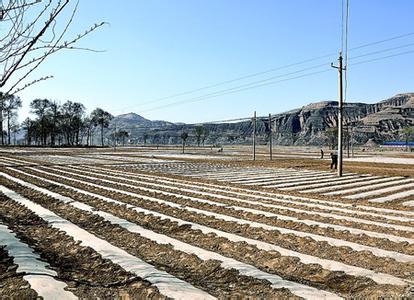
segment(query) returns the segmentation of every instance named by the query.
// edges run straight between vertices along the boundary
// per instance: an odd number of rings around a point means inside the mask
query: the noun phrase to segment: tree
[[[122,145],[125,146],[125,140],[129,135],[129,133],[128,132],[124,130],[121,130],[117,132],[116,136],[117,138],[121,138],[122,142]]]
[[[332,128],[327,128],[325,131],[325,137],[327,141],[327,142],[331,149],[335,149],[336,146],[338,142],[337,132],[337,128],[335,127],[330,127]]]
[[[204,130],[202,136],[202,142],[203,146],[205,145],[205,141],[209,135],[209,129],[205,127],[204,126]]]
[[[84,119],[83,117],[82,128],[82,136],[85,136],[86,134],[86,145],[89,146],[92,144],[92,133],[94,125],[94,123],[91,117],[85,117]]]
[[[21,127],[22,125],[22,129],[26,130],[26,141],[27,145],[31,145],[32,137],[34,129],[34,122],[29,118],[27,118],[22,122]]]
[[[6,109],[8,100],[11,96],[11,95],[0,92],[0,128],[1,140],[1,144],[4,145],[5,144],[5,140],[6,132],[4,129],[4,119],[6,115]]]
[[[194,129],[194,133],[196,137],[198,147],[199,145],[200,147],[201,140],[202,142],[202,138],[204,131],[204,127],[202,126],[196,126]]]
[[[85,113],[85,108],[83,104],[77,102],[73,102],[68,100],[63,104],[61,109],[62,121],[61,120],[62,126],[62,131],[65,136],[68,145],[79,145],[79,139],[83,121],[83,117]]]
[[[60,126],[62,121],[62,117],[61,106],[55,101],[51,102],[50,103],[50,113],[49,111],[50,117],[50,128],[51,140],[51,144],[53,147],[56,143],[56,135],[60,133],[61,129]]]
[[[47,128],[48,124],[48,116],[49,110],[51,107],[51,102],[47,99],[34,99],[30,104],[31,112],[35,114],[38,118],[38,127],[41,140],[41,145],[46,145],[48,132]]]
[[[407,152],[409,149],[408,144],[410,139],[413,135],[414,131],[413,127],[405,127],[402,131],[403,134],[405,138],[406,150]]]
[[[9,129],[10,135],[13,134],[13,144],[16,145],[16,135],[20,128],[19,124],[17,120],[17,115],[13,115],[9,123],[9,125],[10,131]],[[10,145],[10,140],[9,143]]]
[[[185,144],[188,137],[188,133],[184,131],[181,133],[182,145],[182,151],[183,155],[185,151]]]
[[[0,63],[2,66],[2,73],[0,73],[0,89],[5,90],[5,94],[9,94],[13,95],[30,86],[38,82],[52,78],[52,76],[44,76],[29,82],[27,80],[32,73],[51,55],[65,49],[72,49],[96,51],[88,48],[83,48],[75,47],[76,43],[100,27],[104,25],[104,22],[95,24],[83,32],[71,38],[66,37],[78,8],[78,2],[67,0],[51,0],[47,1],[35,0],[8,0],[1,3],[0,12],[0,19],[2,32],[0,52]]]
[[[104,128],[108,128],[110,122],[113,118],[113,116],[108,112],[107,112],[100,108],[96,108],[91,114],[91,119],[93,122],[95,127],[99,125],[101,128],[101,142],[102,148],[104,145],[104,141],[103,136],[104,138]]]
[[[149,137],[147,133],[144,133],[143,138],[144,144],[148,143],[147,142],[148,137]]]
[[[5,107],[5,112],[7,119],[7,128],[8,144],[10,145],[11,143],[12,119],[17,116],[17,114],[16,110],[22,106],[22,102],[20,98],[16,96],[10,94],[8,98],[7,96],[7,99]]]

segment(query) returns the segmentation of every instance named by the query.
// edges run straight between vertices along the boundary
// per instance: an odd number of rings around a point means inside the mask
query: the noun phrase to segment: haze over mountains
[[[403,93],[373,104],[345,102],[344,111],[344,125],[349,125],[353,141],[358,144],[363,144],[370,140],[379,143],[386,141],[402,139],[401,129],[414,125],[414,93]],[[272,130],[274,143],[282,145],[322,145],[327,143],[326,129],[337,127],[337,101],[323,101],[314,103],[283,113],[272,115]],[[116,125],[118,130],[125,130],[129,132],[131,142],[136,143],[165,144],[174,144],[181,143],[180,135],[184,131],[189,133],[189,143],[195,143],[196,139],[194,132],[195,125],[180,123],[173,123],[165,121],[152,121],[134,113],[130,113],[117,116],[113,119],[107,134],[109,135]],[[205,144],[251,143],[253,126],[251,120],[233,123],[203,124],[209,131]],[[269,139],[269,123],[267,118],[257,120],[257,135],[259,143],[267,143]]]

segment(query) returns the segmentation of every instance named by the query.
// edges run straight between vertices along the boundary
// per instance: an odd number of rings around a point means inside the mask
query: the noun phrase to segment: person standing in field
[[[324,152],[322,148],[320,151],[321,155],[320,159],[323,159],[324,157]]]
[[[330,154],[331,158],[331,163],[330,168],[331,170],[334,166],[335,169],[337,169],[338,157],[338,155],[333,153]]]

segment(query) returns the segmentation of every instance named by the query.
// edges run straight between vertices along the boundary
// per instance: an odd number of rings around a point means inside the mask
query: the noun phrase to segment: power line
[[[325,70],[309,73],[308,73],[294,77],[289,78],[275,81],[271,81],[266,83],[259,84],[252,86],[244,88],[236,89],[238,90],[228,89],[231,91],[225,90],[221,91],[223,92],[217,93],[209,94],[202,96],[197,97],[183,100],[163,105],[152,108],[146,110],[142,110],[138,113],[140,113],[157,110],[163,108],[179,105],[187,103],[196,102],[211,98],[215,98],[216,97],[239,92],[252,89],[277,83],[284,82],[296,79],[310,76],[318,74],[325,72],[330,71],[330,69],[325,69]]]
[[[200,101],[225,95],[239,92],[265,86],[297,79],[306,77],[330,71],[332,69],[327,69],[319,71],[313,72],[293,77],[280,80],[272,81],[268,79],[262,81],[270,81],[265,83],[258,83],[254,85],[250,84],[246,87],[239,86],[238,88],[231,88],[208,94],[179,101],[171,103],[140,111],[139,113],[147,112],[169,107],[180,105],[187,103],[199,102]],[[351,64],[349,65],[353,66],[394,57],[409,54],[414,53],[414,50],[412,50],[385,56],[369,60],[367,60]],[[279,75],[282,76],[287,76],[285,75]]]
[[[300,65],[332,56],[334,54],[329,54],[321,56],[303,60],[293,63],[284,65],[274,68],[269,69],[264,71],[254,73],[243,76],[209,85],[191,90],[159,98],[141,103],[140,104],[124,108],[125,109],[134,107],[143,106],[147,104],[154,103],[173,98],[194,93],[199,91],[208,89],[219,86],[246,79],[250,78],[255,77],[280,70]]]
[[[414,50],[409,50],[411,51],[406,51],[402,52],[381,57],[368,60],[358,62],[351,64],[353,66],[368,63],[385,59],[400,56],[414,53]]]
[[[273,68],[264,71],[253,73],[238,77],[228,80],[205,86],[198,88],[167,96],[143,102],[139,104],[131,106],[125,107],[121,110],[133,108],[159,102],[165,100],[171,99],[190,94],[200,91],[212,88],[242,80],[270,73],[281,70],[315,61],[336,55],[336,52],[327,54],[311,58]],[[408,33],[399,35],[377,41],[372,42],[360,45],[349,49],[351,51],[383,43],[390,41],[399,39],[414,35],[414,32],[410,32]],[[349,4],[347,9],[349,11]]]
[[[387,52],[399,49],[406,48],[412,46],[414,46],[414,42],[412,43],[410,43],[394,47],[384,49],[367,53],[355,56],[353,56],[348,60],[355,60],[353,59],[364,57],[373,55]]]

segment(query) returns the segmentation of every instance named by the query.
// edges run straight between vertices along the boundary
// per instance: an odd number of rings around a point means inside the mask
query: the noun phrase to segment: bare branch
[[[11,76],[13,73],[21,63],[25,57],[29,52],[29,51],[44,34],[49,27],[53,20],[62,12],[65,7],[69,2],[69,0],[66,0],[64,4],[55,11],[55,13],[52,13],[50,17],[46,22],[44,26],[36,36],[28,43],[27,47],[23,53],[7,74],[3,76],[0,82],[0,87],[3,87],[7,81]]]
[[[72,7],[70,16],[63,21],[64,25],[62,29],[58,30],[58,23],[62,23],[62,18],[60,17],[73,0],[47,0],[45,4],[40,0],[9,0],[0,9],[0,20],[5,33],[0,39],[0,67],[3,69],[0,72],[0,89],[7,84],[9,92],[13,90],[17,92],[39,81],[32,82],[22,88],[16,88],[27,79],[29,75],[33,72],[51,55],[63,49],[88,51],[95,52],[105,52],[102,50],[97,50],[86,47],[77,47],[75,44],[84,37],[107,23],[104,22],[95,24],[83,33],[79,34],[70,40],[64,41],[64,38],[70,26],[73,22],[78,8],[79,1]],[[13,84],[9,84],[15,74],[25,72]]]
[[[6,93],[9,94],[14,95],[31,86],[39,82],[54,78],[53,76],[47,76],[39,78],[35,80],[26,84],[23,87],[19,88],[18,88],[12,92],[10,90]]]

